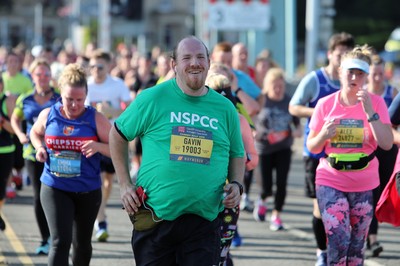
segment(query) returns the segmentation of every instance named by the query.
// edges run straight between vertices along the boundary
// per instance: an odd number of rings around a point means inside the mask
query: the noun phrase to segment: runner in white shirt
[[[85,104],[95,106],[97,110],[106,116],[110,121],[112,123],[130,103],[131,99],[128,87],[124,83],[122,79],[115,77],[109,76],[111,57],[108,53],[100,49],[93,51],[89,64],[91,76],[88,80],[88,93]],[[96,237],[98,241],[105,242],[109,235],[107,230],[107,226],[105,208],[110,195],[111,194],[113,179],[115,171],[111,159],[108,157],[103,156],[101,163],[101,175],[103,184],[102,189],[102,201],[96,221]]]

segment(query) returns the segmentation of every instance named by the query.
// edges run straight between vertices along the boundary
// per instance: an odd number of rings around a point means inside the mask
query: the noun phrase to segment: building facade
[[[21,0],[0,1],[0,45],[13,47],[20,43],[24,43],[29,47],[36,45],[50,46],[56,41],[63,41],[69,39],[75,42],[75,47],[79,50],[89,42],[98,42],[100,33],[108,33],[112,49],[119,41],[129,44],[134,43],[139,45],[141,50],[148,50],[156,44],[163,49],[171,49],[177,40],[188,34],[194,34],[194,0],[110,0],[109,7],[109,29],[102,28],[102,20],[106,18],[100,14],[99,5],[103,0],[45,0],[41,1]]]

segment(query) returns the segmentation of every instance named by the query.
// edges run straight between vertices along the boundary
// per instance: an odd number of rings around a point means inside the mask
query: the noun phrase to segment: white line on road
[[[18,257],[18,258],[23,265],[34,265],[32,259],[28,256],[26,251],[23,245],[12,228],[8,221],[4,215],[2,215],[3,220],[5,221],[6,227],[4,233],[9,242],[13,248]]]

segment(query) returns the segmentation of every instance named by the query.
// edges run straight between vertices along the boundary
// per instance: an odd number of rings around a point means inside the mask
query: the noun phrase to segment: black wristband
[[[234,184],[235,184],[239,187],[240,193],[241,196],[243,193],[243,189],[244,191],[242,184],[241,184],[237,181],[233,181],[229,183]]]

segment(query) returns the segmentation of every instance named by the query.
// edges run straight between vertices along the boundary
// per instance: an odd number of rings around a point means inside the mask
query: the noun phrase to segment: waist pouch
[[[326,158],[330,166],[335,169],[341,171],[362,170],[368,166],[370,161],[375,157],[375,153],[374,152],[369,155],[363,153],[341,154],[333,153],[329,154]]]
[[[130,220],[134,227],[134,230],[139,231],[144,231],[149,230],[157,226],[162,220],[163,219],[158,218],[152,209],[147,209],[143,207],[143,204],[134,215],[129,215]]]

